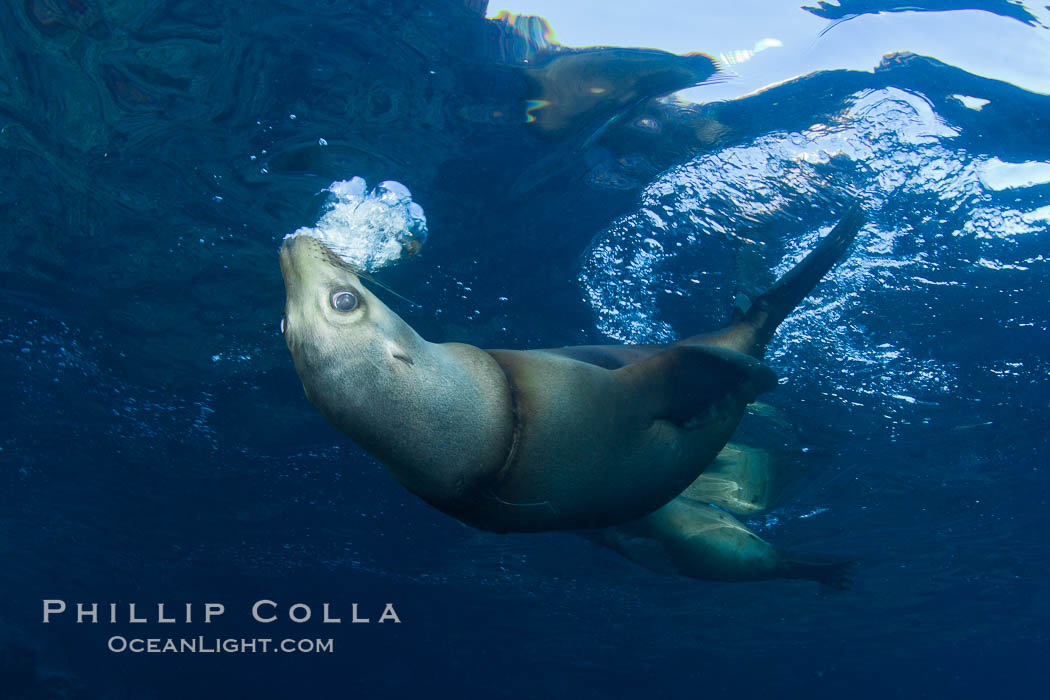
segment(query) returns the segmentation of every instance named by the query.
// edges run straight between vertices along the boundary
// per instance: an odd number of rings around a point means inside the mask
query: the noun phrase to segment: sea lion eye
[[[356,308],[358,304],[357,296],[351,291],[345,289],[341,289],[333,292],[330,299],[331,305],[335,310],[342,312],[349,312]]]

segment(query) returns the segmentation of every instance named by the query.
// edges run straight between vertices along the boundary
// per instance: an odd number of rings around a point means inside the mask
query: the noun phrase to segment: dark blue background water
[[[872,72],[822,72],[734,101],[692,107],[635,100],[628,111],[582,121],[570,136],[544,139],[522,119],[528,84],[520,70],[521,47],[468,3],[276,1],[243,3],[21,0],[0,5],[0,221],[0,377],[0,698],[378,697],[478,695],[497,697],[614,697],[673,694],[748,697],[1013,697],[1044,692],[1050,615],[1047,548],[1048,348],[1047,184],[997,189],[995,164],[1050,159],[1048,97],[919,56],[894,54]],[[861,561],[855,590],[839,595],[798,580],[726,585],[655,576],[568,534],[498,536],[472,531],[417,501],[308,406],[277,328],[284,297],[275,251],[282,235],[314,220],[323,187],[354,175],[405,182],[427,212],[431,237],[422,257],[383,276],[416,306],[389,300],[427,338],[516,348],[666,338],[721,323],[736,292],[752,293],[807,247],[847,199],[862,200],[872,219],[854,254],[773,341],[771,361],[786,382],[741,432],[808,469],[770,513],[750,523],[778,546],[850,555]],[[149,636],[334,637],[332,655],[117,655],[104,649],[112,633]],[[211,626],[40,624],[42,599],[109,603],[226,603],[228,614]],[[353,601],[375,619],[385,602],[394,602],[403,624],[262,626],[249,621],[248,606],[259,598],[332,606],[347,621]],[[1014,2],[986,7],[1041,32],[1039,20]],[[965,107],[953,94],[990,100],[980,111]],[[851,2],[849,12],[896,8]]]

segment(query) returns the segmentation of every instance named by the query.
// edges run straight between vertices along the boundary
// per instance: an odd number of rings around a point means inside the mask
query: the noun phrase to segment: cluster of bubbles
[[[418,254],[427,239],[427,225],[422,207],[412,200],[409,188],[395,181],[385,181],[369,192],[365,180],[359,176],[348,180],[333,182],[326,191],[327,196],[322,213],[313,227],[302,227],[286,237],[308,236],[318,239],[346,263],[356,268],[371,271],[402,262]]]

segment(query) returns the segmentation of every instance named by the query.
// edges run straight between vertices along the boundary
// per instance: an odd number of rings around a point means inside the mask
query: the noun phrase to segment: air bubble
[[[335,254],[350,265],[370,271],[402,262],[418,254],[426,240],[427,228],[423,208],[412,200],[410,190],[400,182],[386,180],[369,192],[366,181],[359,176],[347,180],[333,182],[328,189],[328,198],[321,216],[313,227],[302,227],[289,236],[311,236],[321,241]]]

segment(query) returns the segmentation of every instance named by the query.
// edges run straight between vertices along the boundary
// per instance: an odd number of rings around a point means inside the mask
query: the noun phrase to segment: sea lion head
[[[365,273],[348,265],[317,239],[306,235],[287,236],[279,253],[287,296],[282,331],[307,397],[329,422],[382,462],[408,489],[444,510],[453,511],[473,502],[475,488],[504,463],[511,444],[512,425],[511,401],[503,372],[495,361],[482,350],[461,344],[430,344],[362,284]]]
[[[327,415],[344,410],[367,399],[367,393],[379,378],[386,380],[414,364],[410,349],[421,340],[409,326],[363,285],[362,272],[345,263],[316,238],[298,235],[286,238],[280,250],[280,262],[286,289],[286,304],[281,326],[283,335],[294,360],[308,399]]]

